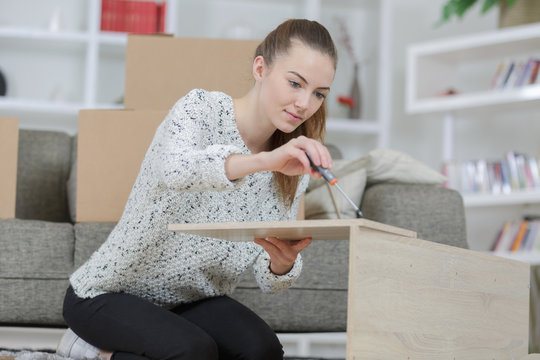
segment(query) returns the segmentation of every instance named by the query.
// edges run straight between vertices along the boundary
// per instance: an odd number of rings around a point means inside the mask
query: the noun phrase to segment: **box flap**
[[[177,100],[195,88],[223,91],[233,97],[241,97],[253,86],[252,68],[253,56],[256,48],[260,41],[248,40],[201,39],[189,38],[176,38],[160,36],[136,35],[129,35],[127,44],[126,57],[125,109],[170,109]]]

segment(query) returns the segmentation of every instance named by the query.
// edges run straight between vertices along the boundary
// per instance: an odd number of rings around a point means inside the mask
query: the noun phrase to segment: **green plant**
[[[480,1],[482,1],[482,6],[481,13],[483,14],[487,12],[495,6],[504,1],[510,6],[514,4],[518,0],[448,0],[443,7],[442,12],[442,19],[435,25],[439,26],[446,22],[454,16],[456,16],[461,19],[466,12],[475,4]]]

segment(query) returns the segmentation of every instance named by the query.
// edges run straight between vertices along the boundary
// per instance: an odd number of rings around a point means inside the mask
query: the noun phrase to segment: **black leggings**
[[[79,298],[70,286],[66,293],[63,310],[64,319],[71,329],[84,340],[100,349],[113,351],[113,360],[136,359],[173,359],[200,360],[221,359],[272,360],[283,359],[282,347],[274,331],[259,317],[252,311],[238,302],[226,296],[210,298],[187,304],[168,310],[135,296],[122,293],[110,293],[87,299]]]

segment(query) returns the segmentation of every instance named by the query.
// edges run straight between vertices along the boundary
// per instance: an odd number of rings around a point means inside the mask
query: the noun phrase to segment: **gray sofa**
[[[16,219],[0,220],[0,325],[64,326],[62,315],[62,303],[69,276],[105,240],[115,223],[71,223],[69,212],[69,194],[67,182],[76,151],[76,140],[67,134],[56,132],[20,130],[16,212]],[[300,278],[292,288],[279,294],[267,295],[260,293],[250,271],[246,274],[233,296],[252,308],[278,332],[343,332],[346,328],[348,241],[317,241],[304,251],[304,269]],[[467,247],[463,203],[460,195],[454,191],[431,185],[393,184],[369,185],[364,194],[361,207],[366,218],[416,231],[424,239],[461,247]]]

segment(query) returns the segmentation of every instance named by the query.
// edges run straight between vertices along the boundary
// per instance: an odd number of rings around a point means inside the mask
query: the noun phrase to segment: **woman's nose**
[[[295,106],[300,110],[306,110],[309,106],[310,97],[309,94],[305,93],[303,93],[298,95],[295,102]]]

